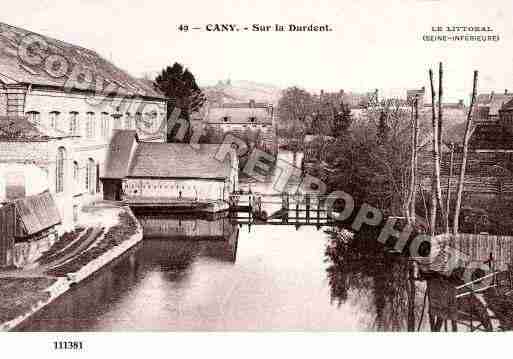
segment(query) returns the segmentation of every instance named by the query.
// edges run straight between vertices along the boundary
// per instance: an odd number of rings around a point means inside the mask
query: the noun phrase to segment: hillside
[[[277,104],[281,94],[281,89],[273,85],[259,83],[251,81],[241,80],[236,81],[222,81],[214,86],[203,87],[203,90],[206,95],[208,100],[213,104],[218,104],[232,102],[247,102],[252,99],[258,102],[267,102],[275,105]]]

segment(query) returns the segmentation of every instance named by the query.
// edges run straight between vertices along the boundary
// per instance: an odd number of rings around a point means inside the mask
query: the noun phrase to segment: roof
[[[476,107],[477,119],[484,119],[490,116],[497,116],[502,106],[506,103],[513,99],[513,93],[492,93],[490,94],[479,94],[476,99]]]
[[[208,110],[207,117],[207,121],[210,123],[227,123],[246,124],[250,123],[265,124],[272,124],[272,112],[271,108],[265,107],[213,107]]]
[[[137,132],[134,130],[115,130],[108,150],[105,166],[105,175],[101,178],[112,179],[118,179],[125,178],[128,174],[129,164],[134,147],[137,141]]]
[[[48,135],[43,132],[36,126],[29,121],[26,117],[16,116],[0,116],[0,140],[15,141],[44,141],[48,140]]]
[[[34,124],[28,120],[28,118],[24,116],[0,116],[0,141],[47,141],[48,139],[70,137],[70,135],[59,130],[47,127],[41,124]]]
[[[165,99],[164,95],[154,88],[150,83],[135,78],[102,57],[94,51],[61,41],[0,22],[0,47],[4,51],[0,51],[0,81],[9,84],[21,83],[37,85],[63,87],[74,67],[79,66],[91,71],[94,79],[103,78],[106,89],[105,82],[113,84],[120,89],[115,91],[121,95],[136,95],[147,97]],[[29,35],[37,35],[47,44],[46,49],[40,49],[42,58],[52,55],[56,55],[67,60],[69,69],[67,75],[60,77],[51,76],[41,65],[31,65],[20,60],[19,53],[20,43]],[[96,84],[92,83],[91,89],[96,89]]]
[[[25,230],[25,235],[32,235],[61,223],[61,219],[54,201],[49,192],[45,192],[41,194],[22,198],[14,201],[17,213],[22,224]]]
[[[225,158],[224,162],[214,158],[221,144],[200,144],[198,148],[194,148],[191,144],[183,143],[149,143],[139,142],[130,165],[128,177],[165,178],[187,178],[210,179],[223,179],[229,177],[231,172],[231,164],[229,158]]]
[[[235,150],[231,149],[232,156],[226,156],[222,162],[215,158],[221,144],[200,144],[194,145],[186,143],[168,143],[140,142],[135,131],[131,130],[117,130],[114,134],[107,156],[103,179],[121,179],[129,177],[158,178],[186,178],[209,179],[223,179],[230,176],[232,168],[231,157],[236,156]]]

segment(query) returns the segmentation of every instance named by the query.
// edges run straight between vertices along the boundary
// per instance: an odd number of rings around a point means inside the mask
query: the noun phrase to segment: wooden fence
[[[460,233],[452,240],[453,235],[444,234],[437,236],[436,239],[439,243],[447,243],[456,250],[468,256],[471,261],[476,261],[483,262],[492,259],[492,265],[496,268],[504,268],[513,263],[513,236],[494,235],[482,234],[474,234]]]
[[[16,225],[15,208],[14,203],[9,203],[0,207],[0,267],[4,266],[8,266],[12,264],[12,254],[14,247],[14,238]]]

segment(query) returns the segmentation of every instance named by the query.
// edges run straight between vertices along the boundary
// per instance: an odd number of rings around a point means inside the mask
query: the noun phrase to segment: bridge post
[[[250,193],[248,199],[248,220],[250,224],[252,222],[253,212],[253,207],[252,202],[253,200],[251,192]]]
[[[317,196],[317,224],[319,228],[320,225],[320,198],[321,197]]]
[[[311,198],[309,193],[307,193],[305,194],[306,208],[306,222],[309,223],[310,221],[310,200]]]
[[[288,222],[289,204],[290,203],[289,194],[288,192],[283,192],[282,195],[282,215],[281,220],[282,218],[282,223],[286,223]]]

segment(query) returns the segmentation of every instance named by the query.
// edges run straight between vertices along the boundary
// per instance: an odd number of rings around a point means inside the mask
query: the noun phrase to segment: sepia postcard
[[[214,336],[243,331],[250,336],[238,348],[271,347],[251,339],[250,333],[303,333],[295,339],[282,339],[297,349],[318,333],[337,332],[332,342],[368,341],[362,332],[415,332],[420,345],[437,348],[430,332],[467,333],[466,350],[473,347],[471,333],[513,331],[513,9],[512,1],[415,0],[365,1],[296,1],[36,0],[3,3],[0,14],[0,332],[0,348],[18,338],[28,347],[25,332],[40,332],[44,341],[42,352],[78,353],[109,345],[92,343],[115,335],[128,353],[139,340],[132,333],[179,342],[182,334],[193,332],[207,339],[189,340],[187,347],[204,347],[197,357],[212,356]],[[431,350],[415,354],[409,349],[401,355],[430,356]],[[322,334],[316,347],[330,346]],[[220,352],[232,345],[225,341]]]

